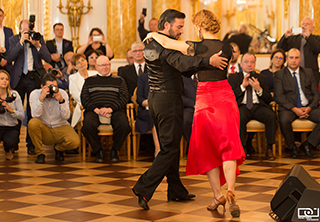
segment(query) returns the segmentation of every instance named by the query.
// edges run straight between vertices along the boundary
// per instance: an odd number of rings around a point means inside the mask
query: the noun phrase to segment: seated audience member
[[[89,38],[87,43],[83,45],[79,48],[77,49],[77,53],[84,54],[91,50],[99,50],[106,56],[111,60],[113,57],[114,59],[114,54],[103,33],[101,29],[99,28],[92,28],[89,34]]]
[[[3,145],[5,152],[5,156],[7,160],[12,160],[14,151],[18,150],[19,137],[20,133],[20,128],[18,120],[22,121],[24,118],[24,110],[22,104],[21,99],[17,91],[12,90],[10,87],[10,77],[9,73],[4,70],[0,70],[0,141],[3,141]]]
[[[245,24],[241,24],[238,31],[230,37],[230,36],[232,33],[232,31],[229,31],[225,36],[223,40],[223,41],[228,43],[233,42],[234,42],[238,45],[241,54],[244,54],[248,52],[250,44],[252,40],[252,37],[248,35],[247,34],[247,27]]]
[[[73,52],[67,52],[64,56],[64,60],[66,64],[66,67],[61,70],[62,75],[63,75],[61,79],[57,79],[58,84],[59,88],[65,89],[69,89],[69,76],[72,74],[76,73],[77,71],[73,65],[71,63],[71,59],[74,54]]]
[[[240,136],[242,144],[247,153],[249,157],[251,150],[247,150],[246,145],[246,124],[252,119],[257,120],[265,124],[265,133],[267,140],[267,145],[266,158],[269,160],[273,160],[275,159],[272,152],[272,146],[275,142],[275,136],[277,124],[276,121],[276,116],[275,112],[271,109],[270,103],[272,99],[269,89],[267,78],[263,75],[258,74],[253,70],[255,70],[256,58],[254,54],[249,53],[245,53],[241,59],[241,66],[243,70],[242,72],[230,75],[228,80],[233,90],[239,107],[240,117]]]
[[[272,96],[273,96],[273,90],[274,74],[275,72],[280,70],[284,67],[285,59],[285,52],[281,49],[275,49],[271,54],[271,58],[270,56],[271,63],[268,69],[263,70],[259,73],[266,76],[268,80],[269,90]]]
[[[274,80],[274,98],[277,104],[279,105],[278,112],[280,127],[286,141],[287,146],[291,151],[290,158],[298,158],[299,154],[296,145],[295,147],[294,135],[291,123],[296,119],[309,119],[317,124],[308,137],[306,141],[301,144],[300,150],[304,152],[307,157],[312,158],[317,157],[311,153],[311,149],[317,147],[320,142],[320,109],[318,108],[319,102],[319,94],[312,70],[307,68],[304,68],[299,65],[301,60],[300,50],[293,48],[288,51],[287,58],[287,67],[275,73]]]
[[[131,49],[133,54],[134,63],[131,65],[127,65],[123,67],[119,67],[118,70],[118,75],[122,77],[125,81],[127,85],[129,93],[129,98],[128,103],[133,102],[133,93],[135,89],[137,86],[138,76],[145,72],[146,72],[146,70],[145,61],[143,56],[144,44],[141,42],[135,42],[131,45]]]
[[[53,30],[55,37],[54,39],[46,41],[46,44],[49,51],[50,52],[52,61],[50,63],[53,67],[61,70],[65,67],[67,66],[65,61],[64,59],[64,55],[68,52],[73,52],[73,47],[72,42],[63,38],[64,32],[64,25],[61,23],[57,23],[53,25]]]
[[[182,76],[183,84],[183,90],[182,99],[184,107],[183,114],[183,135],[185,138],[187,142],[187,153],[188,151],[189,143],[191,135],[192,129],[193,118],[195,102],[196,98],[197,85],[197,81],[196,74],[189,78]]]
[[[86,53],[85,54],[88,64],[87,70],[93,70],[97,71],[96,70],[95,66],[97,58],[101,55],[103,55],[103,53],[99,50],[91,50]]]
[[[128,65],[132,65],[134,63],[133,54],[131,48],[129,48],[126,53],[126,59],[128,63]]]
[[[84,54],[81,54],[75,53],[71,59],[72,66],[73,65],[79,71],[69,77],[69,92],[70,94],[77,103],[73,113],[71,122],[71,126],[74,127],[80,122],[81,116],[81,101],[80,97],[82,88],[86,78],[87,79],[90,76],[96,75],[98,72],[93,70],[89,71],[87,69],[87,61]]]
[[[0,69],[10,71],[11,69],[11,64],[7,65],[7,61],[6,57],[9,50],[9,38],[14,35],[12,29],[3,25],[3,21],[5,16],[4,13],[4,12],[0,7],[0,29],[2,33],[2,38],[0,38]]]
[[[70,115],[68,94],[63,90],[58,88],[56,78],[51,74],[46,74],[42,77],[41,84],[41,89],[34,90],[30,95],[30,104],[32,116],[33,118],[29,121],[28,126],[29,134],[34,145],[37,156],[36,163],[45,164],[45,152],[42,144],[49,145],[54,145],[55,155],[55,159],[59,161],[64,161],[64,156],[63,151],[77,148],[80,144],[80,140],[78,135],[69,124],[67,120],[69,119]]]
[[[118,152],[120,149],[127,136],[131,131],[126,113],[125,112],[126,104],[128,100],[128,90],[125,82],[121,77],[112,75],[110,72],[111,66],[109,59],[105,56],[101,56],[97,59],[96,68],[99,74],[86,79],[81,92],[81,101],[85,111],[84,121],[83,123],[82,132],[90,144],[96,156],[95,162],[99,163],[103,163],[105,153],[102,147],[98,133],[98,126],[100,125],[99,116],[111,118],[111,123],[113,130],[113,145],[110,154],[110,158],[111,162],[119,162]]]
[[[228,74],[233,73],[242,72],[242,69],[240,63],[238,61],[239,55],[240,57],[240,52],[239,47],[236,43],[232,42],[228,43],[232,46],[233,50],[233,54],[230,65],[229,64]]]
[[[158,32],[158,20],[154,18],[152,18],[149,22],[149,31],[144,28],[145,16],[145,15],[141,13],[138,21],[139,25],[138,26],[138,30],[141,41],[143,41],[145,37],[146,37],[149,32]]]
[[[160,151],[160,147],[158,138],[155,126],[154,127],[153,121],[149,113],[148,102],[149,86],[148,77],[148,73],[144,73],[139,76],[138,80],[138,84],[136,93],[137,95],[137,99],[138,109],[136,118],[135,129],[138,132],[143,135],[144,134],[151,130],[152,130],[152,134],[155,147],[155,151],[154,155],[157,156],[158,152]]]

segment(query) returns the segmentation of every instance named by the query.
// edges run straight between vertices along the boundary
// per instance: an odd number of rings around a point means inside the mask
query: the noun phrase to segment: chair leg
[[[182,135],[180,142],[180,157],[182,160],[184,153],[184,138]]]
[[[306,133],[307,134],[306,132],[302,132],[301,135],[301,143],[305,142],[307,139]]]
[[[282,155],[282,137],[280,129],[278,131],[278,154],[280,158]]]
[[[131,145],[130,147],[131,143],[131,136],[130,135],[132,134],[130,134],[128,135],[126,141],[127,139],[127,152],[128,160],[132,159],[131,158]]]
[[[260,155],[261,153],[261,133],[257,132],[256,134],[257,138],[257,144],[259,152]]]
[[[81,143],[82,149],[82,153],[83,161],[86,161],[86,139],[82,134],[82,139]]]
[[[133,160],[136,160],[137,156],[137,140],[136,142],[137,138],[137,135],[135,134],[132,135],[132,140],[133,154]]]

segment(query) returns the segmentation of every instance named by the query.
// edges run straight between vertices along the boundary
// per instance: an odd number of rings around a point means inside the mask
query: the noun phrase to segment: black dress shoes
[[[27,147],[27,153],[30,155],[35,155],[36,154],[35,151],[35,147]]]
[[[267,149],[266,154],[266,159],[272,161],[276,160],[275,159],[275,157],[274,157],[271,149]]]
[[[291,158],[296,159],[299,157],[298,151],[296,147],[294,146],[291,151],[290,156]]]
[[[197,196],[193,194],[189,194],[184,197],[169,197],[168,195],[168,201],[179,201],[190,200],[196,197]]]
[[[139,200],[138,198],[138,205],[144,209],[145,210],[149,210],[148,201],[145,197],[136,191],[135,192],[134,188],[132,188],[133,193],[137,196],[138,196]]]
[[[54,148],[55,152],[55,160],[60,161],[64,161],[64,155],[62,151],[59,151],[55,149]]]
[[[117,151],[118,150],[112,149],[110,151],[110,161],[113,163],[118,163],[119,161],[119,159]]]
[[[100,149],[96,154],[95,162],[98,163],[103,163],[104,161],[105,156],[105,152],[104,149]]]
[[[78,148],[70,150],[66,150],[65,152],[67,154],[79,154]]]
[[[317,156],[311,153],[311,148],[313,146],[306,141],[305,142],[301,144],[300,148],[301,152],[302,150],[308,158],[314,158]]]
[[[41,155],[38,155],[36,160],[35,163],[42,164],[46,163],[45,162],[45,155],[43,154],[39,154]]]

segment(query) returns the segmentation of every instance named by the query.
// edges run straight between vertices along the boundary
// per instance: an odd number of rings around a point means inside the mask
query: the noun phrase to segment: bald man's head
[[[110,74],[111,66],[111,64],[108,58],[109,57],[103,56],[99,56],[96,62],[96,68],[99,73],[100,74],[104,76],[106,76]]]
[[[290,49],[287,53],[287,65],[291,70],[295,71],[299,67],[301,60],[301,55],[299,50],[295,48]]]

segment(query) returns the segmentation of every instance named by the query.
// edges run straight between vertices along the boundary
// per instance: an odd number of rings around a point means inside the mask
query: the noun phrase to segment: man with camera
[[[27,93],[27,111],[28,121],[32,118],[31,115],[29,103],[29,96],[31,92],[35,89],[40,87],[40,75],[45,71],[42,64],[42,58],[47,62],[51,62],[51,56],[40,33],[33,31],[35,18],[34,16],[30,16],[30,20],[22,20],[19,25],[20,33],[11,37],[9,40],[10,49],[8,53],[7,58],[8,63],[14,62],[12,69],[10,73],[11,79],[11,88],[16,90],[19,94],[23,101]],[[28,133],[25,141],[27,142],[28,154],[33,155],[35,154],[34,147]]]
[[[80,140],[78,134],[73,129],[68,122],[70,114],[68,95],[64,90],[58,88],[56,77],[48,72],[42,77],[41,84],[41,89],[34,90],[30,95],[30,102],[31,112],[33,119],[30,120],[28,124],[28,131],[33,143],[35,146],[35,151],[37,155],[36,163],[45,163],[45,157],[43,144],[50,145],[54,145],[55,153],[55,159],[62,162],[64,159],[63,151],[77,148],[80,144]]]
[[[53,31],[55,35],[55,38],[51,40],[48,40],[46,43],[48,49],[51,54],[51,58],[52,60],[50,64],[55,68],[62,70],[63,68],[67,66],[65,61],[64,60],[64,55],[68,52],[73,52],[73,47],[72,42],[63,38],[64,32],[64,25],[61,23],[55,23],[53,27]]]
[[[4,11],[0,8],[0,69],[5,69],[9,72],[11,68],[11,64],[10,63],[7,67],[7,63],[6,56],[9,49],[9,39],[13,34],[13,33],[12,29],[7,27],[3,26],[4,15]]]

